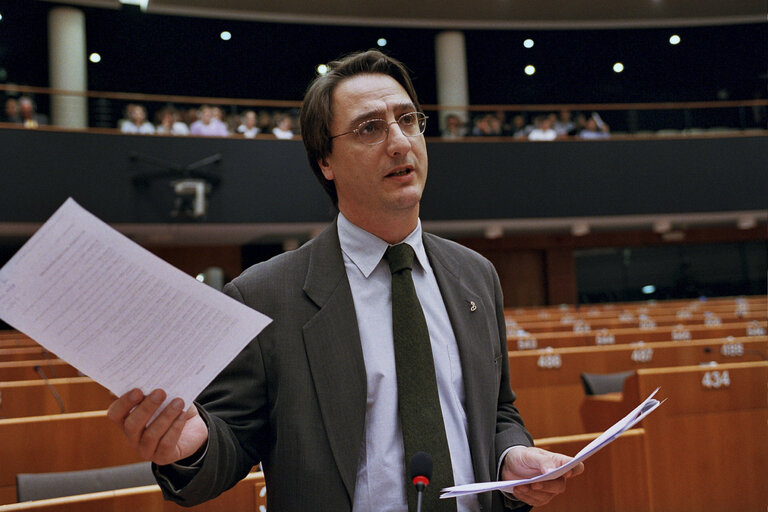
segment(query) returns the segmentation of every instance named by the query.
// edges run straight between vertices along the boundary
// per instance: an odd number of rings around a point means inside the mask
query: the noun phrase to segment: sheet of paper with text
[[[271,320],[267,317],[187,275],[133,242],[85,210],[70,198],[55,213],[29,240],[0,271],[0,318],[119,396],[136,387],[147,393],[158,387],[168,392],[167,404],[174,397],[181,397],[187,406],[215,377]]]

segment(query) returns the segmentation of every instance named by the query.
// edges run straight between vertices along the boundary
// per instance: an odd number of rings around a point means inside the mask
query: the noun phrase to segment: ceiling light
[[[319,64],[316,68],[316,70],[319,75],[323,75],[327,74],[328,70],[328,66],[325,64]]]
[[[655,293],[656,289],[654,285],[646,285],[642,287],[642,293],[647,295]]]
[[[93,63],[98,63],[101,61],[101,57],[99,53],[94,52],[89,55],[89,61]]]
[[[220,35],[220,38],[225,41],[229,41],[230,40],[232,36],[230,32],[228,31],[222,31]]]
[[[681,39],[679,35],[675,34],[671,36],[670,35],[669,42],[672,45],[676,45],[680,43],[681,41]]]
[[[383,38],[379,38],[377,41],[377,44],[379,47],[383,47],[387,45],[387,39]]]
[[[528,75],[530,76],[536,73],[536,68],[532,65],[528,65],[524,68],[524,72]]]
[[[623,63],[619,62],[616,62],[613,66],[613,71],[617,73],[621,73],[624,69],[624,67]]]
[[[529,38],[524,41],[523,44],[524,47],[529,49],[533,47],[534,46],[534,42],[533,40]]]

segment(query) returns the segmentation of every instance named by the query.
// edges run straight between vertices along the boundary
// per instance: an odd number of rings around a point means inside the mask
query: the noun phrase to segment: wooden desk
[[[263,472],[252,472],[231,489],[213,500],[194,507],[185,508],[163,499],[159,486],[155,485],[95,493],[14,504],[0,505],[0,512],[138,512],[179,512],[183,511],[202,512],[259,512],[266,511],[266,498]]]
[[[87,412],[7,419],[0,420],[0,452],[2,456],[0,467],[0,503],[10,503],[16,501],[16,489],[15,478],[17,473],[36,473],[98,468],[133,463],[141,460],[135,452],[127,446],[123,433],[106,418],[106,411]]]
[[[11,361],[19,361],[44,359],[48,353],[47,350],[40,346],[27,346],[23,347],[18,347],[0,348],[0,362]],[[56,358],[56,355],[51,357]]]
[[[724,364],[714,367],[695,366],[638,370],[625,384],[624,399],[627,407],[648,395],[657,387],[661,387],[657,397],[669,399],[642,423],[647,437],[652,500],[656,511],[717,511],[764,512],[768,503],[768,487],[765,482],[768,471],[768,361]]]
[[[21,380],[34,380],[42,378],[37,370],[38,366],[47,379],[55,378],[72,377],[80,376],[79,371],[64,361],[59,359],[39,359],[35,360],[16,361],[0,362],[0,382],[16,381]]]
[[[58,393],[64,407],[64,411],[69,413],[87,411],[106,410],[115,398],[109,391],[88,377],[73,377],[71,378],[49,379],[47,383],[42,380],[0,382],[0,418],[16,418],[28,416],[39,416],[57,414],[62,413],[61,408],[53,393],[52,389]]]
[[[596,346],[633,343],[640,341],[648,342],[681,341],[734,337],[761,336],[768,334],[768,321],[761,321],[729,323],[717,326],[703,325],[685,326],[682,330],[672,326],[666,326],[646,329],[636,328],[625,328],[609,330],[593,330],[585,332],[565,332],[539,333],[522,336],[515,332],[507,332],[508,350],[512,351],[516,350],[533,349],[550,347],[554,348],[584,346]]]
[[[584,425],[580,411],[584,393],[580,378],[581,372],[596,373],[609,373],[657,367],[692,365],[709,362],[756,361],[763,360],[768,352],[768,336],[735,339],[741,346],[740,350],[722,339],[679,342],[649,343],[642,346],[620,345],[608,345],[600,347],[574,347],[545,350],[519,351],[509,353],[510,383],[518,398],[516,403],[528,428],[535,437],[566,435],[602,430],[621,417],[620,415],[603,425]]]
[[[558,496],[545,506],[535,508],[548,512],[597,512],[601,511],[624,512],[649,511],[650,487],[647,469],[645,434],[643,429],[630,429],[611,444],[585,461],[585,472],[568,481],[566,492]],[[572,456],[597,437],[599,433],[537,439],[534,445],[544,449]]]

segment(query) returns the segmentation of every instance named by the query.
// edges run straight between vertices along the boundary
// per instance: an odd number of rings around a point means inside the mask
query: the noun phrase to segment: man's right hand
[[[147,426],[148,421],[165,399],[167,394],[162,390],[155,390],[146,396],[138,389],[134,389],[119,398],[111,404],[108,410],[108,418],[122,429],[129,445],[138,452],[141,457],[160,465],[166,465],[191,456],[206,444],[208,437],[208,428],[193,404],[185,413],[182,399],[176,398]]]

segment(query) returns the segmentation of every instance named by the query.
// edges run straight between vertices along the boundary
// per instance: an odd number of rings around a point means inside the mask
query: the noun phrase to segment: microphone
[[[416,512],[421,512],[423,493],[426,488],[429,484],[432,475],[433,463],[431,456],[423,451],[418,451],[413,456],[410,463],[410,474],[412,481],[416,488],[417,492],[417,503]]]

